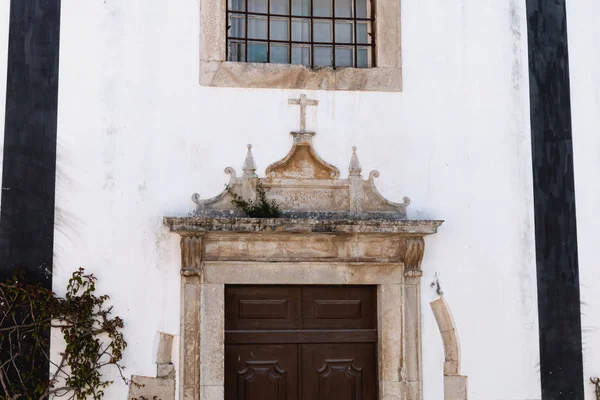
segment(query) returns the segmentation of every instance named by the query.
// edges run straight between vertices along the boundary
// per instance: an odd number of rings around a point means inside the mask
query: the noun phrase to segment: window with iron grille
[[[370,0],[227,0],[227,60],[241,62],[292,64],[304,65],[308,67],[345,67],[366,68],[375,67],[375,57],[374,16]]]

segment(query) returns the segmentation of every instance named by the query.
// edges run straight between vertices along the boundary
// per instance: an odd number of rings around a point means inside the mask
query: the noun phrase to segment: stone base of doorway
[[[128,400],[175,400],[175,381],[174,377],[170,379],[166,378],[139,376],[134,375],[131,379],[133,383],[130,386]]]
[[[174,366],[171,361],[173,335],[160,332],[156,361],[157,369],[156,377],[140,376],[132,375],[131,382],[127,400],[175,400],[176,382],[176,374]]]

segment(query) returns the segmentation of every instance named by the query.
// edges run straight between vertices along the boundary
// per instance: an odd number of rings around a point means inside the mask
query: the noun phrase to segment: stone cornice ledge
[[[439,220],[382,220],[330,219],[319,219],[305,218],[301,219],[285,218],[270,219],[250,218],[240,218],[234,217],[230,218],[176,217],[164,217],[163,222],[172,231],[184,236],[212,232],[224,232],[241,233],[245,232],[296,233],[361,233],[384,234],[402,234],[422,236],[436,233],[438,227],[445,221]]]

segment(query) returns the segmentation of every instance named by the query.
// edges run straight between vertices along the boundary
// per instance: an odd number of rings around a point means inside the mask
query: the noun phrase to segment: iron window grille
[[[309,67],[343,67],[366,68],[375,66],[375,43],[374,30],[375,18],[371,0],[225,0],[227,4],[226,28],[227,32],[227,61],[270,63],[299,64]]]

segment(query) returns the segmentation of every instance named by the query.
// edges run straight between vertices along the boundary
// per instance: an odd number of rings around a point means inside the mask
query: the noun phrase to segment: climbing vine
[[[590,379],[591,383],[595,385],[595,395],[597,400],[600,400],[600,378],[592,378]]]
[[[112,307],[105,304],[110,298],[106,295],[96,295],[96,277],[79,269],[73,273],[68,283],[65,297],[61,297],[38,284],[27,284],[22,281],[23,276],[16,277],[0,284],[0,400],[28,399],[44,400],[54,396],[77,400],[89,399],[98,400],[103,398],[105,389],[114,382],[102,378],[104,367],[115,366],[124,382],[129,383],[123,374],[122,356],[127,344],[121,331],[124,324],[122,319],[112,315]],[[58,355],[51,356],[48,352],[51,328],[59,329],[66,346]],[[38,373],[50,363],[50,375]]]
[[[245,213],[248,217],[255,218],[277,218],[281,216],[281,210],[274,200],[269,201],[266,196],[265,190],[260,182],[257,182],[256,186],[256,190],[258,197],[257,201],[247,200],[244,199],[239,195],[233,191],[229,185],[226,186],[226,190],[232,197],[231,203],[233,204]]]

